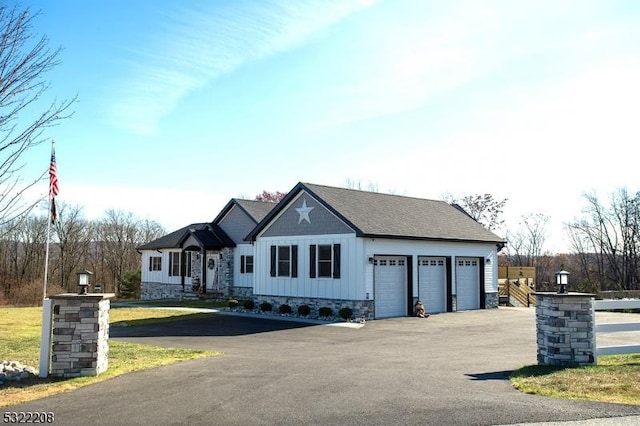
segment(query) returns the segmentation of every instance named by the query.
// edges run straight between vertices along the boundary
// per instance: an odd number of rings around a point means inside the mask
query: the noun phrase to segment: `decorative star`
[[[314,208],[315,207],[308,207],[306,203],[306,199],[304,199],[301,207],[295,209],[299,214],[299,224],[304,220],[306,220],[310,225],[310,221],[309,214]]]

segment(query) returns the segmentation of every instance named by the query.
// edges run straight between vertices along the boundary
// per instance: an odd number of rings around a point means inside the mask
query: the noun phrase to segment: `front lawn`
[[[44,397],[108,379],[121,374],[199,358],[218,355],[218,352],[210,351],[167,348],[109,340],[109,367],[107,371],[98,376],[67,379],[47,378],[48,379],[32,378],[18,382],[12,382],[0,386],[0,408]],[[37,368],[39,364],[41,321],[42,312],[41,307],[32,307],[28,308],[0,308],[0,360],[14,360]],[[111,308],[110,315],[110,322],[113,327],[125,322],[130,325],[148,322],[160,322],[194,317],[192,313],[182,311],[155,309],[140,309],[129,307]]]
[[[511,374],[510,379],[513,385],[522,392],[554,397],[631,404],[640,404],[640,354],[631,354],[629,355],[616,355],[599,357],[597,366],[589,366],[570,368],[562,368],[537,365],[524,367]]]

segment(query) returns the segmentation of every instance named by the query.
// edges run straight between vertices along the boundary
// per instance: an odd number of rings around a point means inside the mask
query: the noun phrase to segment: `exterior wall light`
[[[89,280],[90,275],[93,273],[85,269],[83,271],[78,273],[79,281],[79,289],[78,294],[80,295],[84,295],[88,294]]]
[[[561,270],[555,273],[556,280],[556,284],[558,287],[558,294],[564,294],[568,293],[567,289],[568,283],[568,277],[570,273],[564,270],[561,265]]]

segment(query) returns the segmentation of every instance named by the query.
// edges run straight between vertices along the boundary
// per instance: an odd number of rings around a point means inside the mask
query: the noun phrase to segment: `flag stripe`
[[[56,163],[55,152],[53,148],[52,149],[51,159],[49,172],[50,180],[50,186],[49,191],[50,197],[54,197],[58,195],[59,190],[58,185],[57,168]]]

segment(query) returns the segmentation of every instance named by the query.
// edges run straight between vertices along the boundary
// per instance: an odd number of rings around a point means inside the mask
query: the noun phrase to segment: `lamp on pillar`
[[[89,277],[93,273],[85,269],[83,271],[78,273],[79,279],[79,289],[78,294],[80,295],[84,295],[88,294],[89,281]]]
[[[568,293],[567,289],[569,272],[565,271],[561,265],[561,270],[555,273],[556,281],[557,287],[558,285],[558,289],[557,293],[560,294],[564,294]]]

